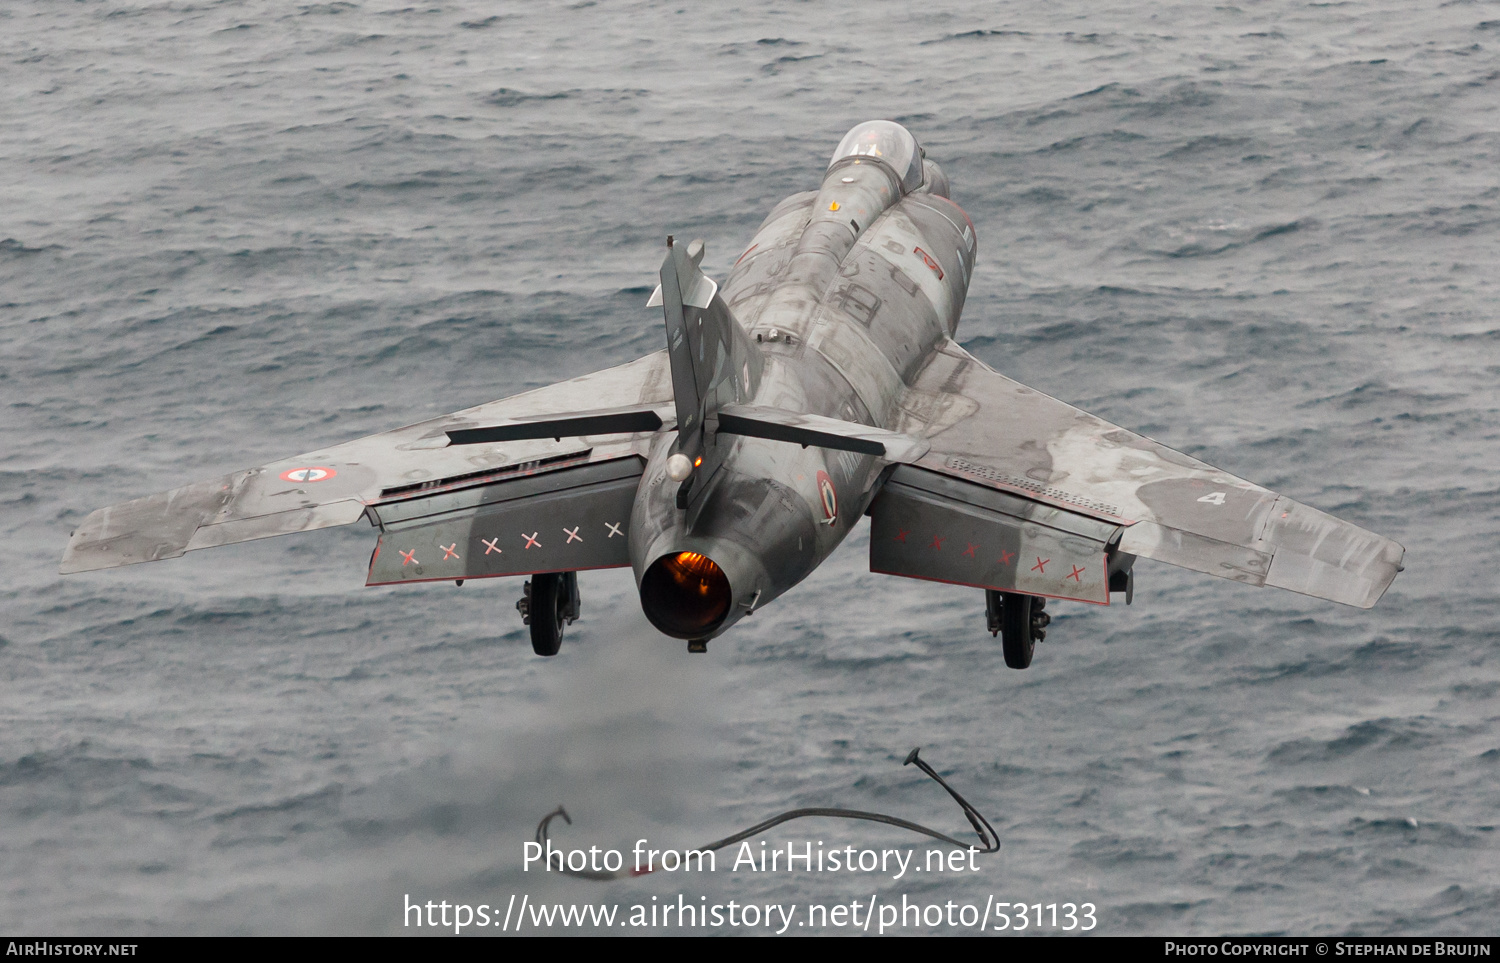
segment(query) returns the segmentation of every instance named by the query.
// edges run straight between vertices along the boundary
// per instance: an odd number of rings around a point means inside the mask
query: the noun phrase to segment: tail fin
[[[660,269],[660,285],[647,306],[663,306],[677,418],[678,438],[674,449],[692,460],[696,469],[680,486],[676,503],[684,509],[701,494],[722,460],[723,447],[717,444],[717,412],[721,406],[749,401],[759,383],[762,358],[718,294],[718,285],[699,270],[705,248],[701,240],[694,240],[685,250],[676,246],[669,235],[667,254]]]

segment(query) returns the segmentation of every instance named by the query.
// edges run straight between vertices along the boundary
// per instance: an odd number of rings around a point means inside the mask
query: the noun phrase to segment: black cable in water
[[[786,822],[806,817],[828,817],[876,822],[894,826],[936,839],[955,846],[968,848],[968,844],[951,836],[909,820],[883,814],[840,808],[812,807],[786,811],[744,830],[701,847],[697,851],[717,851]],[[981,841],[980,853],[992,853],[1001,849],[998,835],[987,819],[953,788],[927,763],[919,757],[920,748],[916,748],[906,758],[902,765],[916,764],[920,770],[940,785],[957,803]],[[612,871],[573,870],[564,864],[560,872],[578,878],[601,881],[646,875],[653,870],[620,869]],[[536,830],[535,841],[545,849],[549,841],[548,831],[552,820],[560,815],[570,826],[572,822],[564,807],[560,806],[541,820]]]

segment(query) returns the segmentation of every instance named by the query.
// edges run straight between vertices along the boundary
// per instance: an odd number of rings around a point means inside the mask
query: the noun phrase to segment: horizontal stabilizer
[[[911,463],[923,456],[929,448],[928,443],[900,433],[826,417],[757,406],[736,405],[723,407],[718,414],[718,432],[733,434],[877,456],[891,463]]]
[[[451,445],[468,445],[551,438],[559,440],[564,437],[652,432],[660,429],[664,422],[654,409],[646,408],[637,410],[584,412],[551,419],[522,421],[493,426],[448,430],[446,435]]]

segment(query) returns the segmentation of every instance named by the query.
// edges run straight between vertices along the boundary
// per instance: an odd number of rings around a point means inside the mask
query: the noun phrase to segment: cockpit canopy
[[[876,120],[861,123],[850,130],[840,142],[830,162],[830,168],[849,157],[865,157],[874,158],[890,168],[900,180],[902,193],[910,193],[923,183],[922,151],[913,135],[900,125],[893,122]]]

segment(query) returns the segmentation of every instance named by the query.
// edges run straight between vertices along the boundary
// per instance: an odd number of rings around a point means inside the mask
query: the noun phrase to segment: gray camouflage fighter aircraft
[[[1401,545],[1210,466],[1015,382],[974,359],[953,340],[978,248],[972,221],[948,196],[948,179],[903,126],[876,120],[855,126],[840,142],[818,190],[793,195],[774,207],[721,287],[699,270],[704,246],[668,244],[658,287],[647,303],[664,313],[667,348],[636,361],[428,421],[95,511],[71,536],[63,574],[182,556],[186,551],[367,520],[380,529],[367,585],[529,575],[519,607],[538,655],[553,655],[579,610],[578,570],[632,566],[648,621],[695,651],[805,578],[867,513],[872,519],[870,566],[875,572],[984,588],[989,631],[1001,634],[1006,665],[1025,668],[1048,623],[1046,598],[1108,605],[1114,592],[1130,603],[1137,557],[1361,607],[1372,607],[1401,569]]]

